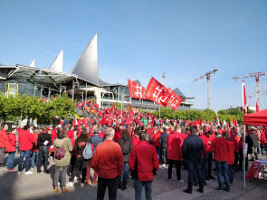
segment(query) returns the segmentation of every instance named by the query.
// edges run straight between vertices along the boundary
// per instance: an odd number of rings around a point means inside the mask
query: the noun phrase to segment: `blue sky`
[[[102,79],[111,83],[120,83],[127,84],[127,78],[134,80],[138,79],[146,87],[152,75],[161,82],[162,70],[166,70],[166,85],[173,89],[177,87],[188,96],[192,96],[196,98],[194,107],[200,109],[206,108],[206,79],[195,82],[191,81],[206,72],[215,68],[220,69],[216,75],[212,75],[211,80],[212,109],[217,110],[241,105],[241,81],[235,82],[231,77],[236,76],[242,76],[254,72],[267,71],[267,1],[261,0],[248,1],[244,0],[227,1],[211,0],[160,1],[156,0],[118,1],[71,1],[61,0],[53,1],[49,0],[45,1],[1,1],[0,3],[0,62],[7,65],[22,64],[28,66],[35,57],[37,67],[48,68],[60,51],[64,49],[64,71],[69,73],[96,32],[98,35],[99,74]],[[255,93],[255,78],[245,79],[247,94]],[[261,91],[267,91],[267,76],[261,76]],[[267,95],[263,95],[262,100],[262,109],[267,109]],[[248,99],[248,103],[254,106],[256,102],[256,97]]]

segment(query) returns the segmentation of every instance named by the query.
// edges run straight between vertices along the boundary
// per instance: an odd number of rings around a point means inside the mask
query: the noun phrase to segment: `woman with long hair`
[[[55,140],[54,139],[53,145],[56,149],[56,151],[63,148],[65,152],[63,157],[61,159],[57,159],[56,156],[57,153],[55,153],[54,164],[55,162],[55,166],[54,185],[54,191],[55,193],[59,191],[59,184],[58,186],[60,172],[61,170],[61,184],[62,192],[65,193],[69,191],[70,190],[66,189],[66,177],[67,169],[70,163],[71,155],[70,153],[73,149],[70,139],[67,137],[67,133],[65,129],[63,129],[63,131],[62,129]]]
[[[81,134],[75,141],[74,147],[73,149],[73,153],[76,157],[71,175],[70,182],[66,185],[69,186],[73,186],[73,184],[74,178],[78,170],[82,169],[82,174],[81,187],[85,186],[84,185],[84,181],[86,177],[87,165],[90,159],[85,159],[82,154],[85,147],[88,142],[91,144],[91,142],[88,131],[87,132],[86,128],[83,128],[81,132]]]

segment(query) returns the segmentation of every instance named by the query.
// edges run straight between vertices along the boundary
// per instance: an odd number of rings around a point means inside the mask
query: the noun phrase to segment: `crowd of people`
[[[180,184],[186,181],[182,178],[181,171],[182,167],[188,170],[187,188],[183,192],[191,194],[194,186],[198,187],[197,191],[202,193],[209,180],[215,178],[212,174],[215,166],[218,185],[218,190],[230,192],[234,179],[234,174],[248,168],[248,155],[245,159],[247,168],[243,169],[243,136],[242,129],[224,124],[216,126],[211,122],[204,122],[200,124],[194,121],[165,119],[158,119],[150,113],[139,113],[132,114],[125,111],[121,112],[116,110],[98,108],[93,116],[80,119],[74,118],[61,120],[56,115],[53,126],[38,127],[30,124],[22,125],[18,128],[8,131],[8,125],[3,122],[0,134],[0,167],[7,167],[7,171],[15,171],[14,161],[16,150],[20,154],[18,166],[18,175],[24,170],[26,175],[31,175],[36,169],[36,173],[52,173],[48,169],[48,159],[50,155],[55,165],[53,183],[55,194],[61,189],[63,193],[69,192],[67,187],[72,187],[76,179],[76,175],[81,171],[82,178],[80,184],[82,188],[86,183],[97,184],[97,199],[104,199],[105,191],[108,186],[109,199],[116,199],[117,189],[126,190],[129,176],[134,180],[135,199],[141,199],[142,187],[145,185],[146,199],[152,199],[152,186],[153,180],[160,166],[167,169],[166,179]],[[266,127],[250,127],[246,137],[246,142],[248,146],[248,153],[253,161],[258,158],[258,154],[262,154],[267,151],[267,134]],[[173,166],[175,166],[176,178],[172,177]],[[67,182],[67,174],[69,179]],[[6,154],[7,158],[5,163]]]

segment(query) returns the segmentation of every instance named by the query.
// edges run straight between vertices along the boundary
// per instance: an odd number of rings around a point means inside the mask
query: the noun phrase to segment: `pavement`
[[[231,192],[217,191],[216,188],[218,186],[217,179],[208,181],[204,189],[204,193],[197,192],[197,187],[193,187],[193,193],[191,194],[184,193],[183,191],[187,186],[187,171],[183,169],[181,170],[182,178],[184,178],[184,183],[178,184],[175,181],[176,174],[175,173],[175,168],[172,175],[173,181],[169,182],[167,179],[167,168],[160,167],[154,179],[152,186],[152,190],[153,200],[162,200],[166,199],[170,200],[185,199],[192,200],[190,199],[199,200],[227,199],[240,200],[255,200],[259,199],[262,200],[267,198],[267,179],[264,180],[255,178],[251,181],[247,181],[246,189],[243,189],[243,172],[236,173],[234,182],[231,187]],[[64,195],[60,192],[56,194],[53,193],[52,180],[54,172],[54,165],[50,164],[49,166],[50,174],[41,173],[37,173],[35,168],[32,175],[25,175],[24,172],[18,175],[17,171],[11,172],[2,167],[0,169],[0,200],[25,200],[32,199],[36,200],[53,199],[57,200],[60,199],[96,199],[97,191],[97,186],[91,186],[86,184],[84,187],[81,187],[79,181],[74,182],[74,187],[67,187],[70,191]],[[129,179],[127,189],[123,191],[118,188],[118,200],[134,200],[134,195],[133,180]],[[17,153],[15,162],[17,170],[18,157]],[[143,187],[142,196],[145,200],[145,192]],[[108,191],[106,191],[105,199],[108,199]],[[214,177],[217,172],[213,172]],[[50,163],[53,162],[49,159]]]

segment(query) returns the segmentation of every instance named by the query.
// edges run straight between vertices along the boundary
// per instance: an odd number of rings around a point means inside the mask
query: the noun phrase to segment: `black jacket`
[[[126,164],[126,162],[128,163],[130,153],[132,149],[132,143],[129,137],[125,136],[122,136],[118,141],[118,143],[120,146],[122,150],[123,156],[123,160]]]
[[[182,151],[183,157],[185,160],[189,160],[193,162],[201,162],[202,160],[202,152],[204,147],[203,140],[196,135],[195,134],[191,134],[185,139],[182,147]]]
[[[248,145],[248,153],[252,153],[252,147],[258,147],[258,137],[254,132],[250,132],[246,138],[246,142]]]
[[[82,153],[85,147],[87,142],[90,142],[91,145],[91,140],[86,137],[83,137],[82,135],[76,139],[75,142],[73,149],[74,155],[82,155]]]
[[[159,141],[159,142],[161,146],[162,147],[166,149],[167,149],[167,143],[168,137],[169,135],[165,132],[160,136]]]
[[[51,135],[47,133],[41,132],[43,133],[39,134],[37,141],[38,146],[44,146],[46,145],[42,144],[47,140],[49,143],[45,146],[49,146],[51,145]]]

